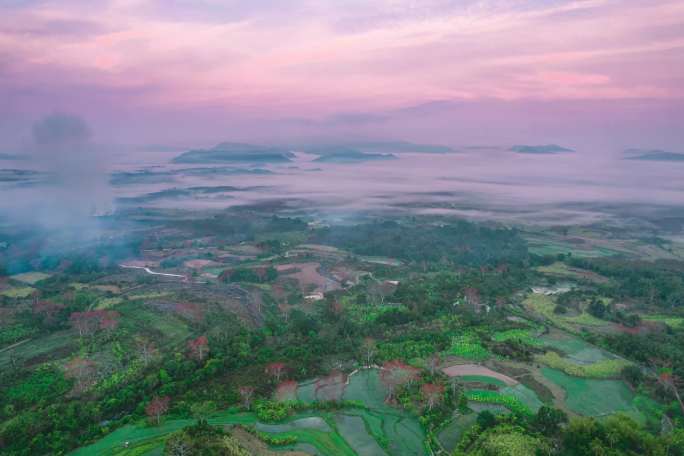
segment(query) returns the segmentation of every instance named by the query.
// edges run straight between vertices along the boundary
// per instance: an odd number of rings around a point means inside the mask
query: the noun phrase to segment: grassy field
[[[29,297],[36,290],[31,287],[13,287],[0,292],[1,296],[18,299],[23,299]]]
[[[567,279],[582,280],[588,280],[597,283],[605,283],[609,282],[609,279],[593,272],[570,267],[564,263],[560,262],[556,262],[547,266],[540,266],[536,268],[537,271],[544,274]]]
[[[51,275],[46,273],[38,272],[29,272],[25,273],[19,274],[11,276],[11,279],[24,283],[31,285],[33,285],[42,280],[48,279]]]
[[[95,309],[101,310],[104,309],[108,309],[119,304],[123,302],[122,298],[114,297],[112,298],[102,298],[97,301],[95,305]]]
[[[641,317],[643,320],[648,321],[660,322],[664,323],[672,328],[680,328],[684,326],[684,318],[680,317],[663,315],[645,315]]]
[[[575,244],[566,243],[555,241],[543,241],[536,239],[529,239],[529,251],[534,254],[543,256],[548,255],[566,254],[571,253],[573,257],[584,258],[596,258],[616,255],[618,252],[604,247],[592,246],[586,249],[579,249]]]
[[[77,349],[78,341],[70,330],[63,330],[51,334],[42,338],[28,341],[8,351],[0,352],[0,369],[10,364],[10,357],[13,356],[20,362],[24,362],[31,359],[43,356],[49,353],[53,354],[57,352],[63,353],[64,358],[73,350]]]
[[[497,342],[502,342],[512,340],[516,340],[532,346],[537,346],[541,345],[541,343],[534,333],[536,331],[529,329],[513,329],[499,332],[493,334],[492,339]]]
[[[557,326],[572,332],[577,331],[577,327],[584,326],[600,327],[609,325],[609,323],[594,317],[589,314],[584,312],[579,315],[568,316],[555,314],[554,311],[556,304],[553,297],[541,294],[531,293],[523,302],[524,306],[529,310],[542,316]]]

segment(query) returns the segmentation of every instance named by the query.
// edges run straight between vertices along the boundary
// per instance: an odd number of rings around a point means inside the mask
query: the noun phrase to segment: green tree
[[[567,414],[561,410],[547,406],[542,406],[538,411],[534,419],[534,427],[540,431],[543,435],[552,436],[558,433],[562,424],[567,423],[568,419]]]

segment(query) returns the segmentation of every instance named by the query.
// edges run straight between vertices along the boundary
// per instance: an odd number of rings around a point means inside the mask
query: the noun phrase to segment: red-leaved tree
[[[281,362],[274,362],[267,365],[264,372],[274,378],[276,382],[280,382],[282,376],[284,372],[286,367],[285,363]]]
[[[437,384],[432,384],[428,383],[421,386],[421,392],[427,403],[427,407],[430,411],[435,405],[441,401],[444,390],[444,386]]]
[[[254,388],[251,386],[243,386],[239,388],[239,393],[242,399],[244,408],[248,410],[250,409],[252,400],[254,393]]]
[[[118,326],[119,322],[119,318],[120,314],[115,311],[104,311],[101,315],[99,323],[99,329],[107,333],[111,333],[115,331]]]
[[[679,389],[682,385],[682,381],[672,372],[671,363],[658,360],[654,360],[654,368],[657,373],[657,382],[667,391],[672,393],[679,404],[682,414],[684,414],[684,403],[679,392]]]
[[[366,337],[363,342],[363,349],[365,358],[366,366],[370,366],[375,355],[377,350],[376,351],[377,346],[375,340],[369,337]]]
[[[317,400],[328,401],[334,401],[338,402],[342,400],[345,391],[347,386],[347,375],[339,371],[332,371],[328,376],[319,378],[316,382],[314,392]]]
[[[427,366],[429,371],[431,375],[435,375],[435,374],[438,369],[441,362],[441,359],[439,353],[435,353],[427,359]]]
[[[298,383],[293,380],[288,380],[280,383],[277,387],[274,394],[275,400],[280,401],[278,402],[294,401],[297,399],[297,395]]]
[[[190,355],[194,358],[202,362],[207,355],[209,351],[208,340],[206,336],[199,336],[199,337],[188,342],[188,347],[190,351]]]
[[[393,400],[397,388],[407,384],[416,380],[419,378],[419,370],[402,362],[399,360],[393,360],[384,363],[380,372],[380,380],[387,389],[388,393],[386,400],[389,401]]]
[[[162,397],[155,397],[149,402],[145,408],[145,411],[148,417],[156,422],[157,425],[159,425],[161,421],[161,417],[169,410],[170,399],[167,395]]]
[[[79,333],[79,337],[90,336],[96,332],[99,326],[99,318],[98,314],[91,311],[84,312],[73,312],[70,316],[70,325]]]
[[[143,362],[146,367],[159,353],[154,343],[146,339],[140,338],[136,340],[136,348],[138,355]]]
[[[95,363],[91,360],[79,357],[74,358],[65,365],[65,377],[74,379],[75,383],[74,388],[75,393],[81,393],[87,390],[95,382],[97,371]]]
[[[119,312],[107,310],[91,310],[93,311],[73,312],[70,316],[70,322],[73,328],[78,331],[79,337],[90,336],[94,335],[98,330],[113,331],[118,325]]]
[[[199,305],[195,303],[184,302],[175,304],[174,311],[183,317],[196,322],[202,321],[204,318],[204,313],[202,309]]]
[[[33,313],[41,317],[44,324],[51,325],[55,323],[58,315],[64,308],[64,306],[60,304],[51,301],[41,300],[37,300],[33,305]]]

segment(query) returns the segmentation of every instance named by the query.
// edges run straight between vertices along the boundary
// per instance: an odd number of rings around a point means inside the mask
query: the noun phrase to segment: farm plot
[[[593,350],[594,358],[587,361],[595,362],[613,357],[606,352],[598,348],[579,338],[557,330],[553,330],[539,338],[544,346],[554,348],[561,351],[567,356],[577,357],[578,354],[583,352],[586,353],[590,350]]]
[[[608,283],[609,279],[594,272],[578,268],[571,267],[561,262],[557,262],[547,266],[540,266],[535,269],[541,273],[561,278],[581,280],[587,280],[596,283]]]
[[[29,297],[36,290],[31,287],[11,287],[0,292],[0,296],[4,296],[10,298],[19,299],[23,299]]]
[[[684,318],[680,317],[663,315],[646,315],[641,318],[646,321],[650,321],[663,323],[672,328],[676,329],[684,327]]]
[[[471,413],[466,415],[460,415],[456,417],[447,425],[439,431],[437,438],[442,447],[451,453],[455,448],[465,431],[475,424],[477,417],[477,413]]]
[[[7,349],[0,352],[0,369],[9,365],[12,358],[22,363],[29,362],[32,364],[43,362],[48,359],[63,357],[67,357],[71,353],[77,349],[77,340],[71,331],[66,330],[55,332],[43,338],[31,340],[21,344],[17,344],[14,348]]]
[[[165,439],[172,433],[196,422],[192,419],[165,420],[160,426],[150,426],[143,422],[127,425],[115,431],[92,445],[74,451],[71,456],[83,456],[96,455],[101,456],[124,455],[161,454]],[[281,432],[276,432],[280,436],[291,436],[296,437],[300,445],[306,444],[316,449],[320,454],[329,455],[342,455],[355,456],[355,452],[338,433],[333,431],[329,432],[318,429],[316,424],[313,428],[294,425]],[[219,426],[240,424],[245,425],[253,425],[257,423],[255,415],[251,413],[237,413],[230,410],[207,419],[210,424]],[[309,418],[309,416],[295,415],[293,422],[300,422]]]
[[[620,359],[607,359],[586,364],[580,364],[570,359],[563,358],[554,352],[547,352],[546,354],[535,356],[535,361],[546,365],[552,368],[559,369],[567,374],[579,377],[592,378],[613,378],[619,376],[623,368],[631,364],[630,362]]]
[[[578,315],[572,315],[568,316],[555,314],[554,310],[556,306],[555,300],[552,296],[541,293],[532,293],[524,300],[523,304],[529,311],[543,317],[557,326],[571,332],[577,332],[580,327],[587,326],[598,328],[605,327],[611,327],[611,323],[601,320],[585,312]]]
[[[552,368],[545,367],[541,369],[544,378],[560,386],[566,392],[565,404],[569,410],[584,416],[603,416],[619,412],[624,412],[641,422],[646,419],[645,408],[646,403],[633,393],[622,380],[608,380],[588,379],[571,376]]]
[[[517,341],[533,346],[537,346],[541,345],[541,343],[535,334],[535,331],[531,329],[511,329],[493,334],[492,339],[496,342],[503,342],[513,340]]]
[[[535,413],[544,403],[539,399],[534,391],[521,384],[518,384],[514,386],[508,386],[500,389],[499,392],[504,395],[510,395],[515,397],[531,411]]]
[[[518,382],[512,378],[483,366],[475,364],[459,364],[442,369],[445,374],[450,377],[464,377],[463,381],[479,381],[482,379],[491,379],[498,380],[500,385],[505,386],[513,386],[518,384]]]
[[[379,456],[386,456],[386,454],[373,437],[368,434],[363,418],[359,416],[352,416],[339,414],[335,416],[335,423],[339,432],[342,436],[350,445],[354,449],[358,455]]]
[[[480,343],[476,336],[468,334],[453,337],[450,349],[448,350],[448,354],[468,360],[477,361],[483,361],[491,357],[491,353]]]
[[[512,394],[503,394],[497,391],[473,389],[473,390],[466,391],[466,396],[469,401],[491,404],[501,405],[514,412],[525,414],[531,414],[532,412],[522,401]]]
[[[310,262],[306,263],[293,263],[277,265],[276,268],[281,277],[295,279],[299,285],[300,289],[304,292],[312,291],[325,292],[341,288],[341,285],[333,279],[323,276],[319,271],[321,264],[316,262]]]
[[[587,246],[584,248],[580,248],[575,244],[568,243],[557,241],[551,241],[535,238],[529,238],[529,251],[534,254],[539,255],[554,255],[571,253],[573,257],[582,258],[595,258],[617,255],[620,252],[603,247],[594,245]]]
[[[12,278],[10,279],[27,284],[32,285],[36,284],[36,283],[51,277],[51,275],[46,273],[38,272],[28,272],[26,273],[18,274],[10,277]]]
[[[416,418],[400,409],[392,407],[385,403],[386,391],[380,381],[377,369],[364,369],[349,377],[349,383],[342,399],[357,401],[364,404],[367,409],[350,409],[342,412],[346,415],[352,415],[362,417],[370,433],[378,443],[387,442],[387,453],[391,455],[406,456],[420,455],[424,454],[424,445],[425,435]],[[314,392],[315,382],[311,381],[301,384],[298,390],[298,397],[305,402],[312,402],[315,398]]]

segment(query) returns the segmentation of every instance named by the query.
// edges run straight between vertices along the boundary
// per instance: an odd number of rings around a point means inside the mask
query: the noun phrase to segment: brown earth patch
[[[519,383],[518,381],[506,375],[500,373],[481,365],[473,364],[458,364],[441,369],[448,377],[473,376],[485,376],[495,378],[502,381],[508,385],[513,386]]]

